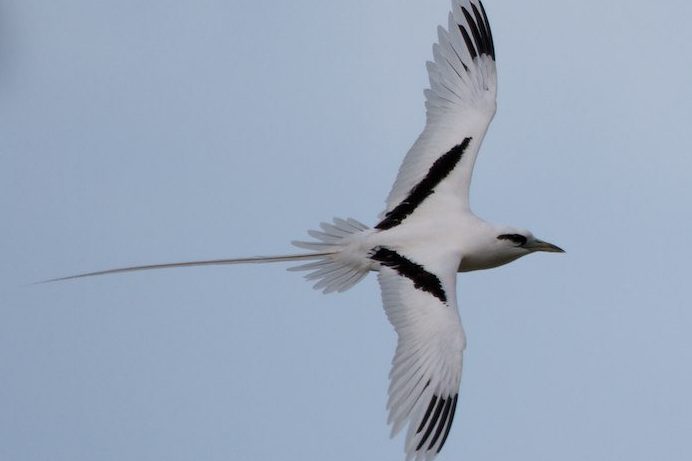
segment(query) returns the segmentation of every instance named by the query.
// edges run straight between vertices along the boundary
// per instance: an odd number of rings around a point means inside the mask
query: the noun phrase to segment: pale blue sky
[[[344,294],[324,296],[281,266],[206,268],[123,275],[38,286],[24,284],[49,277],[130,264],[291,252],[289,241],[332,216],[351,216],[373,225],[405,152],[424,125],[423,91],[436,26],[446,22],[448,0],[324,2],[172,1],[0,0],[0,453],[0,460],[402,460],[402,439],[389,440],[385,410],[387,377],[396,339],[382,311],[374,276]],[[474,210],[489,220],[525,227],[568,250],[566,255],[534,255],[498,270],[460,275],[459,300],[468,340],[458,415],[440,460],[688,460],[692,449],[692,304],[690,300],[692,121],[692,4],[685,1],[563,1],[555,2],[486,0],[498,55],[499,109],[480,154],[473,185]]]

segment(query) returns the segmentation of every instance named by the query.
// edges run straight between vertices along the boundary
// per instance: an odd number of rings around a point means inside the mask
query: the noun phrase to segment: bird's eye
[[[525,245],[527,243],[527,239],[525,236],[518,234],[502,234],[497,237],[497,239],[504,240],[509,240],[518,245],[521,246]]]

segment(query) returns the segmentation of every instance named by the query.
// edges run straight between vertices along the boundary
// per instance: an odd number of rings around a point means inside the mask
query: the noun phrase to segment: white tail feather
[[[356,252],[349,251],[349,246],[354,243],[354,236],[368,230],[367,226],[351,218],[346,219],[334,218],[332,223],[320,223],[321,231],[315,230],[308,231],[309,235],[317,240],[312,242],[298,241],[291,242],[297,247],[317,252],[313,255],[320,260],[289,268],[290,271],[312,271],[304,276],[308,280],[317,280],[314,286],[315,289],[321,290],[325,293],[340,292],[347,290],[359,282],[371,269],[371,262]]]
[[[365,276],[370,269],[369,260],[365,258],[355,258],[352,253],[343,250],[352,241],[351,237],[368,229],[365,225],[351,218],[346,220],[335,218],[333,224],[325,223],[321,224],[322,231],[309,230],[309,235],[319,240],[312,242],[293,242],[296,246],[312,251],[311,253],[292,255],[269,256],[180,262],[134,266],[111,269],[79,274],[45,280],[37,283],[47,283],[82,278],[129,272],[185,267],[263,263],[306,261],[312,261],[288,270],[306,270],[313,271],[305,276],[309,280],[317,280],[315,288],[320,289],[327,293],[335,291],[344,291],[353,286]]]
[[[155,264],[116,268],[49,279],[34,283],[38,284],[56,282],[82,278],[122,273],[140,271],[154,270],[187,267],[193,267],[217,265],[224,265],[247,264],[289,262],[318,259],[328,255],[328,253],[313,253],[309,254],[286,255],[274,256],[261,256],[241,258],[192,261]]]

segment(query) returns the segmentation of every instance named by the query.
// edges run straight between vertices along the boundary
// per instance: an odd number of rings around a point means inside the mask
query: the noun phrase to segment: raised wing
[[[444,204],[454,204],[464,211],[469,209],[468,197],[471,175],[479,147],[496,110],[496,71],[493,39],[483,5],[479,0],[452,0],[452,10],[449,15],[448,30],[438,27],[438,43],[433,45],[433,62],[427,63],[431,89],[425,90],[427,119],[425,128],[405,157],[388,198],[383,220],[377,227],[381,229],[391,228],[407,218],[421,203],[438,201],[438,197],[444,196]]]
[[[456,306],[456,269],[459,262],[450,257],[438,263],[422,263],[414,257],[387,248],[379,247],[373,252],[372,259],[380,263],[379,278],[385,311],[398,336],[398,343],[390,376],[388,408],[389,412],[388,423],[392,425],[392,437],[408,424],[405,446],[407,459],[430,460],[439,452],[446,440],[451,427],[456,407],[462,367],[462,354],[465,347],[465,337]]]

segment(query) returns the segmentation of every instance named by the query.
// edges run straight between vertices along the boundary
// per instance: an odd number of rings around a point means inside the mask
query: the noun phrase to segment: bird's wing
[[[423,202],[436,202],[442,197],[445,204],[468,210],[469,188],[473,167],[482,140],[495,113],[497,84],[494,46],[491,32],[484,8],[480,0],[452,0],[452,10],[449,15],[448,30],[438,27],[438,43],[433,45],[434,61],[426,63],[431,87],[425,91],[427,115],[426,126],[405,157],[388,198],[383,219],[377,227],[381,229],[391,228],[407,218]]]
[[[392,437],[408,424],[405,446],[407,459],[430,460],[439,452],[445,442],[451,426],[456,407],[462,367],[462,355],[466,342],[456,303],[456,269],[460,261],[448,256],[436,260],[418,254],[420,259],[388,248],[378,247],[373,252],[372,259],[380,263],[379,278],[385,311],[398,336],[398,343],[390,375],[388,407],[389,412],[388,423],[392,425]],[[421,263],[421,258],[429,261]]]

